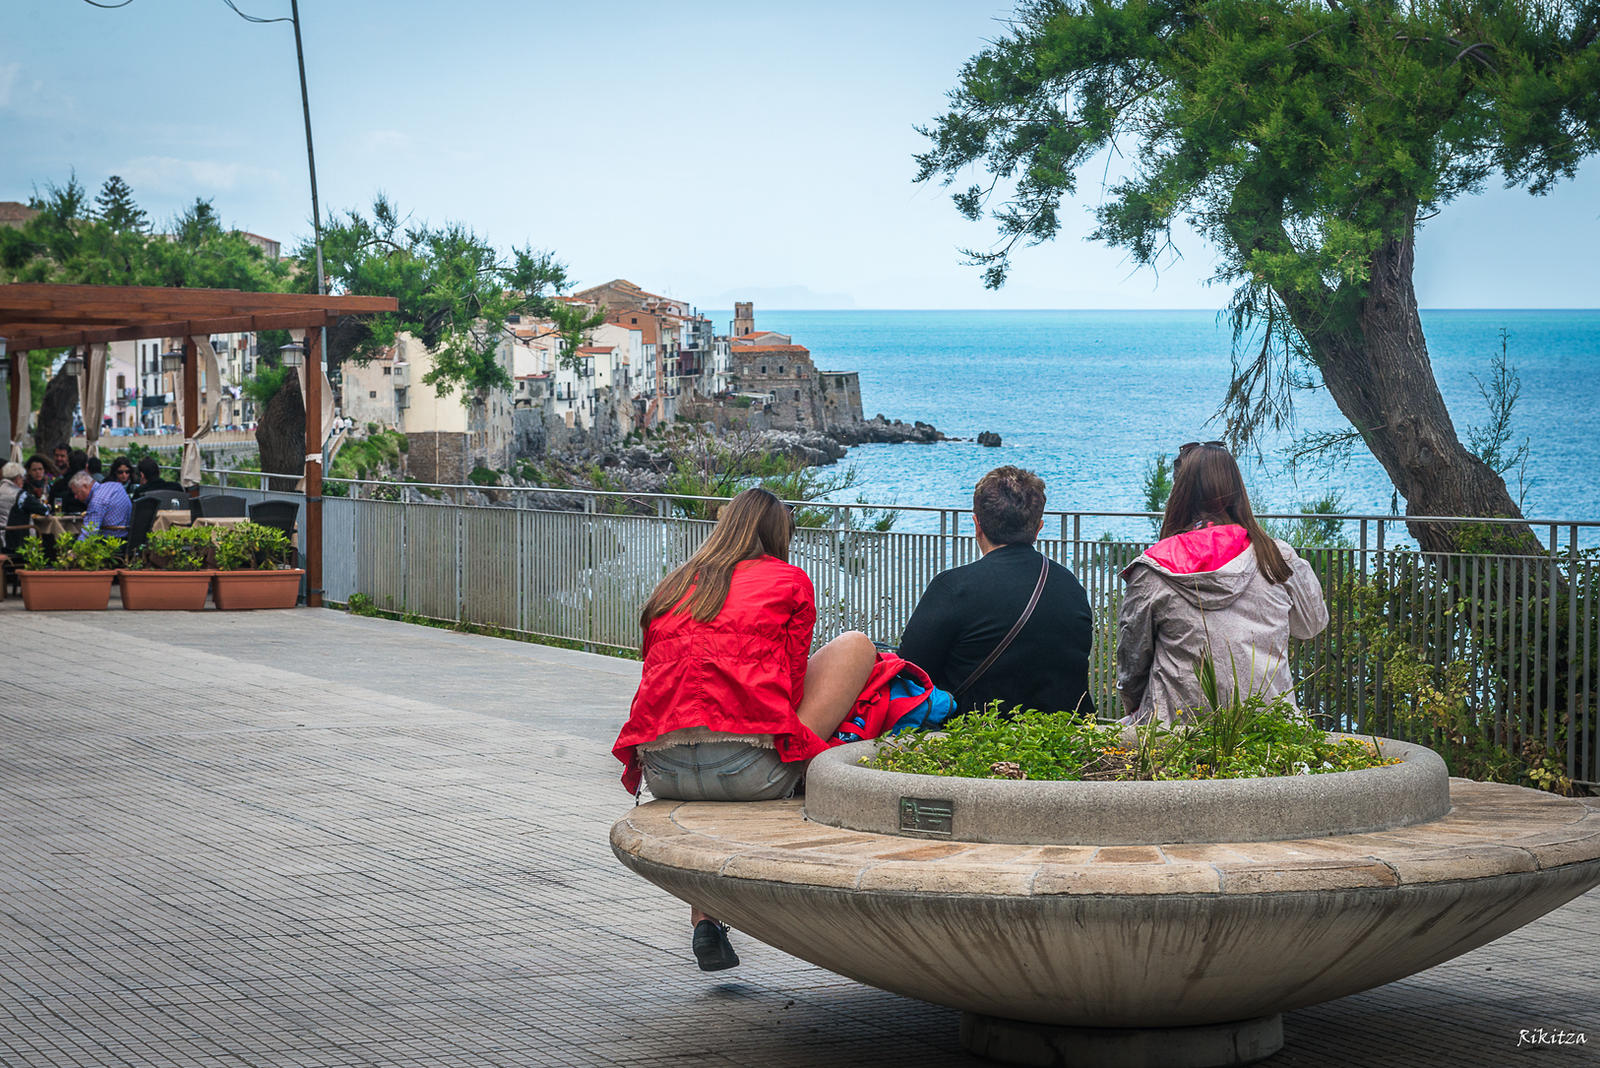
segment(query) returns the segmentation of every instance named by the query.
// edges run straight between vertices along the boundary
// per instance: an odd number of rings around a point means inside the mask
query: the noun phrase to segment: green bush
[[[279,529],[247,521],[222,528],[215,541],[217,567],[221,570],[271,570],[286,566],[292,547],[288,534]]]
[[[174,527],[164,530],[151,532],[145,541],[142,557],[145,565],[157,570],[193,571],[206,569],[213,545],[212,531],[216,528],[204,527]]]
[[[58,539],[53,566],[54,570],[101,571],[115,567],[123,545],[121,539],[102,534],[90,534],[75,540],[65,537]]]

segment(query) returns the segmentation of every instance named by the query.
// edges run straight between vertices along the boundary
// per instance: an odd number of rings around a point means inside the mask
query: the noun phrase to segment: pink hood
[[[1171,574],[1188,575],[1215,571],[1236,558],[1250,546],[1248,533],[1242,526],[1231,525],[1215,525],[1171,536],[1156,543],[1144,554]]]

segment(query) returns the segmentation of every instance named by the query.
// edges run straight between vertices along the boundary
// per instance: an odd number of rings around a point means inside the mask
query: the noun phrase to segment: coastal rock
[[[844,427],[832,429],[827,433],[841,444],[854,445],[873,443],[899,444],[904,443],[929,443],[950,440],[933,425],[918,420],[909,425],[900,420],[889,421],[880,413],[870,420]]]
[[[998,433],[990,431],[983,431],[978,434],[976,441],[980,446],[995,447],[1001,446],[1002,442],[1001,436]]]

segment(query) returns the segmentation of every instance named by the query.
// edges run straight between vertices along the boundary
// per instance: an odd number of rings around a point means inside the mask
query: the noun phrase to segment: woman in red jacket
[[[804,571],[786,561],[795,523],[791,510],[768,491],[753,488],[737,495],[722,510],[716,526],[698,552],[659,584],[641,612],[644,663],[641,683],[613,752],[624,764],[623,785],[637,793],[641,777],[656,799],[750,801],[784,798],[794,794],[810,758],[821,752],[858,697],[876,661],[876,650],[864,633],[848,631],[809,656],[816,616],[812,583]],[[693,949],[703,971],[725,969],[738,963],[721,924],[695,909]]]

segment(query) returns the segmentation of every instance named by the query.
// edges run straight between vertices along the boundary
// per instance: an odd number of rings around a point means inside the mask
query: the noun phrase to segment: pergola
[[[199,361],[194,338],[211,334],[276,330],[304,330],[307,340],[305,391],[306,430],[304,471],[308,604],[320,605],[322,598],[322,373],[321,330],[344,316],[398,311],[396,299],[387,297],[333,296],[180,288],[14,283],[0,286],[0,342],[9,360],[11,434],[18,439],[30,413],[21,411],[19,383],[27,377],[27,353],[32,350],[90,346],[130,340],[183,337],[182,415],[185,443],[192,442],[200,428]],[[85,411],[85,424],[91,418],[100,418]]]

